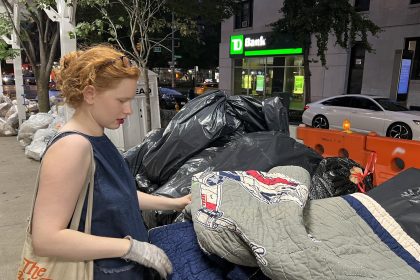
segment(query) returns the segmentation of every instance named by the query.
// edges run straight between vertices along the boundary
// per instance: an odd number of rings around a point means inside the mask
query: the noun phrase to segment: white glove
[[[126,254],[121,257],[126,260],[130,260],[151,268],[155,269],[165,280],[168,274],[172,273],[172,266],[170,261],[166,255],[163,250],[152,244],[145,242],[141,242],[133,239],[129,236],[125,237],[125,238],[129,239],[131,243],[130,248]]]

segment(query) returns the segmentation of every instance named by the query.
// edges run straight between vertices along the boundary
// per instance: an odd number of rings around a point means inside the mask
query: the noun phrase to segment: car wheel
[[[312,121],[312,127],[316,128],[329,129],[329,123],[326,117],[322,115],[318,115],[314,117]]]
[[[394,123],[388,128],[386,136],[394,138],[405,139],[411,140],[412,138],[412,132],[410,128],[407,124],[403,123]]]

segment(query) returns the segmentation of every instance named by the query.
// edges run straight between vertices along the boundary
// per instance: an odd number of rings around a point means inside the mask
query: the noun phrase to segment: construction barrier
[[[411,167],[420,168],[420,142],[413,140],[403,140],[379,136],[373,133],[367,135],[334,130],[330,130],[300,126],[296,129],[296,135],[298,139],[302,140],[305,145],[312,148],[324,157],[347,157],[355,161],[364,167],[375,158],[374,169],[374,184],[377,185],[382,183],[404,170]],[[371,157],[374,152],[375,157]]]

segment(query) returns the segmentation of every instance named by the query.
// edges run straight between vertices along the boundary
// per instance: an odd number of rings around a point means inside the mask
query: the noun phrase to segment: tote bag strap
[[[82,213],[83,208],[87,192],[88,194],[88,198],[86,215],[84,232],[90,234],[91,232],[91,223],[93,203],[94,180],[95,170],[95,164],[93,151],[91,147],[91,162],[88,174],[85,181],[84,186],[79,196],[71,222],[70,229],[74,230],[78,230]]]
[[[93,203],[94,178],[95,170],[95,163],[92,145],[90,151],[91,156],[91,160],[88,174],[85,181],[84,185],[79,196],[71,222],[69,229],[78,230],[79,225],[83,207],[86,197],[89,188],[87,209],[86,213],[85,228],[85,233],[91,233],[91,222]],[[41,162],[36,181],[35,189],[32,202],[32,206],[30,214],[28,223],[27,232],[31,234],[32,222],[33,215],[35,204],[36,199],[39,187],[40,172],[42,167],[42,160]]]

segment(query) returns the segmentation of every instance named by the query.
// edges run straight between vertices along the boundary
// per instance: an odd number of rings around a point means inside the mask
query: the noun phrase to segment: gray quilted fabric
[[[271,174],[260,172],[264,176],[276,177],[288,180],[294,187],[280,187],[259,193],[252,185],[248,175],[243,172],[213,172],[196,174],[193,178],[191,212],[198,241],[204,251],[216,254],[234,263],[249,266],[259,266],[265,275],[273,279],[405,279],[420,279],[420,275],[386,246],[345,200],[339,197],[307,202],[309,175],[297,167],[277,167],[269,172],[284,172]],[[239,180],[234,176],[239,176]]]

